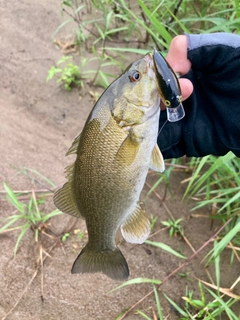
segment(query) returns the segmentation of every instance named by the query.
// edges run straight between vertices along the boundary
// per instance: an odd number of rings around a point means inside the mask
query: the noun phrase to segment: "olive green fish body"
[[[159,106],[160,100],[153,65],[152,56],[148,55],[132,64],[121,77],[112,83],[100,98],[90,114],[81,134],[77,137],[67,154],[77,153],[75,164],[68,169],[68,181],[61,189],[56,192],[54,199],[56,206],[62,211],[86,219],[89,240],[86,246],[75,261],[72,269],[72,273],[101,272],[115,279],[120,280],[127,278],[129,273],[126,261],[115,242],[116,231],[121,227],[122,234],[127,241],[135,243],[142,243],[150,233],[150,224],[139,201],[139,197],[144,184],[149,167],[162,172],[165,167],[160,152],[156,144],[160,110]]]
[[[133,145],[129,148],[123,145],[128,138],[129,134],[117,125],[113,118],[110,118],[109,122],[101,131],[99,120],[93,118],[86,131],[94,132],[95,139],[90,140],[86,139],[85,149],[84,142],[85,130],[82,134],[83,146],[81,139],[79,145],[80,151],[77,157],[75,170],[76,178],[75,185],[78,204],[80,211],[86,220],[89,238],[89,243],[99,246],[103,248],[115,246],[115,235],[117,230],[130,214],[134,211],[148,171],[152,149],[155,146],[148,142],[146,146],[143,142],[140,147],[137,143],[130,141]],[[159,111],[154,118],[158,119]],[[92,219],[97,222],[92,225]],[[145,131],[143,127],[142,133],[144,136]],[[155,130],[153,125],[150,120],[149,127],[151,124]],[[142,158],[140,164],[138,157]],[[92,153],[92,157],[88,156]],[[114,219],[110,218],[114,215]]]

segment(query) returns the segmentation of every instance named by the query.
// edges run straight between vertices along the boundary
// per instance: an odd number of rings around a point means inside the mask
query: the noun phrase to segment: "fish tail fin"
[[[101,272],[111,278],[115,280],[123,281],[127,279],[129,275],[129,271],[127,263],[123,255],[119,249],[115,248],[114,250],[108,249],[98,252],[92,250],[86,245],[82,250],[77,258],[74,263],[71,272],[72,274],[81,273],[92,273]]]

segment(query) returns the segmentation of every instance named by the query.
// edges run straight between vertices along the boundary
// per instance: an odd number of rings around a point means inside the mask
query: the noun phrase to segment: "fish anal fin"
[[[84,273],[95,273],[100,272],[115,280],[123,281],[127,279],[129,275],[129,271],[127,263],[122,253],[117,247],[113,250],[109,249],[106,249],[102,251],[96,252],[89,248],[88,243],[80,253],[74,263],[72,267],[71,274]]]
[[[58,189],[55,193],[53,198],[55,206],[60,210],[65,213],[69,214],[76,217],[83,217],[80,212],[77,205],[74,189],[74,179],[73,181],[75,166],[75,161],[74,163],[66,168],[67,177],[68,181],[64,184],[62,188]]]
[[[159,148],[157,144],[156,144],[153,149],[151,158],[150,167],[152,169],[155,171],[159,172],[163,172],[165,169],[165,165],[163,157]]]
[[[127,242],[134,243],[138,243],[140,244],[144,242],[148,237],[150,233],[150,223],[148,219],[145,214],[145,210],[142,208],[140,203],[138,203],[135,210],[134,211],[121,226],[121,231],[124,238]]]
[[[74,140],[71,146],[68,151],[67,150],[66,156],[76,153],[77,153],[79,142],[81,136],[81,132]]]

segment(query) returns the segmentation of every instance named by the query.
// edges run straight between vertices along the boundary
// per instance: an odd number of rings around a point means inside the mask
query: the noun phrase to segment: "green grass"
[[[115,0],[85,1],[69,0],[62,2],[63,23],[56,29],[53,35],[53,40],[57,37],[60,30],[70,23],[75,23],[73,34],[75,38],[74,43],[78,46],[79,56],[74,59],[74,63],[70,63],[61,69],[57,64],[49,69],[48,80],[57,77],[57,82],[63,83],[65,89],[69,90],[74,86],[83,87],[83,79],[93,85],[107,87],[116,76],[110,70],[114,67],[119,74],[124,70],[126,62],[125,55],[128,51],[127,59],[131,61],[136,60],[136,55],[146,53],[154,48],[166,52],[173,37],[184,32],[216,32],[221,31],[238,33],[240,29],[240,10],[238,1],[214,1],[210,3],[204,0],[200,1],[190,1],[186,0],[180,1],[166,0],[158,1],[154,0],[148,1],[139,0],[130,4],[127,0],[113,1]],[[93,20],[92,15],[98,16]],[[91,63],[95,61],[93,68]],[[87,58],[85,52],[89,53]]]
[[[2,226],[0,226],[0,235],[4,233],[19,231],[17,239],[15,244],[14,251],[14,256],[16,255],[21,241],[25,238],[24,237],[29,230],[33,230],[34,234],[34,238],[36,242],[38,242],[40,233],[47,229],[47,224],[49,223],[50,219],[63,213],[57,209],[52,211],[48,213],[42,212],[40,208],[45,202],[44,194],[39,198],[37,198],[33,188],[28,197],[24,192],[24,200],[20,200],[21,196],[21,192],[17,194],[4,182],[4,187],[6,194],[6,198],[11,206],[15,209],[12,215],[10,215],[2,221]]]
[[[72,60],[72,56],[65,56],[57,62],[58,67],[52,66],[49,70],[48,72],[48,76],[46,80],[47,82],[52,79],[58,74],[60,74],[59,78],[56,83],[62,83],[64,87],[67,91],[71,91],[72,88],[78,86],[83,87],[83,76],[81,76],[79,66],[76,65],[71,62],[67,61],[70,59]],[[62,63],[66,63],[65,67],[59,67]]]

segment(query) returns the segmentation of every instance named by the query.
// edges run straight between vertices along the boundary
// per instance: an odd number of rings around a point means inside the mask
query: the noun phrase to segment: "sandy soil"
[[[51,37],[53,33],[62,22],[60,7],[60,1],[34,0],[5,1],[0,0],[0,126],[0,189],[3,189],[3,182],[7,182],[14,190],[42,189],[42,186],[21,174],[12,167],[34,169],[52,181],[58,186],[65,182],[64,168],[72,161],[64,156],[73,139],[80,131],[94,103],[91,97],[87,92],[80,101],[78,89],[68,94],[53,82],[46,83],[47,70],[61,58],[62,54],[53,43]],[[39,238],[41,247],[51,255],[45,259],[42,272],[36,273],[39,254],[39,246],[35,241],[31,229],[20,244],[16,257],[12,255],[18,232],[12,232],[0,235],[0,319],[48,320],[65,319],[115,319],[120,313],[134,304],[152,289],[151,284],[133,285],[110,293],[108,292],[120,284],[100,274],[92,275],[70,275],[71,266],[87,239],[86,235],[81,242],[73,232],[77,229],[85,231],[85,223],[64,214],[52,220],[50,228],[56,236],[69,231],[70,237],[62,244],[43,236]],[[215,233],[210,228],[209,221],[203,217],[190,218],[190,210],[193,205],[180,202],[183,192],[179,182],[186,176],[181,173],[175,173],[171,185],[175,198],[168,197],[164,207],[153,193],[145,202],[148,214],[158,217],[154,232],[161,229],[160,221],[169,218],[168,210],[177,218],[183,218],[184,234],[196,250]],[[131,245],[121,241],[121,249],[129,264],[131,274],[130,279],[137,277],[163,279],[179,266],[183,262],[159,249],[144,245]],[[185,287],[198,292],[196,281],[189,281],[176,273],[160,288],[177,303],[183,305],[181,298],[185,293]],[[150,239],[163,242],[190,257],[192,252],[187,243],[178,237],[170,238],[167,231],[163,230]],[[222,261],[222,287],[230,287],[239,272],[239,265],[229,266],[229,257],[226,252],[226,261]],[[190,272],[189,277],[197,276],[208,281],[205,271],[196,257],[181,272]],[[153,296],[149,296],[136,308],[146,312],[151,318],[156,307]],[[0,202],[0,214],[1,226],[4,219],[14,212],[14,208],[7,203],[2,195]],[[160,294],[163,313],[170,319],[178,319],[179,315]],[[49,212],[55,209],[50,196],[42,211]],[[126,319],[138,319],[143,318],[132,311]],[[157,179],[157,175],[150,175],[147,182],[152,185]],[[149,189],[146,185],[142,198]],[[162,186],[156,192],[163,194]],[[204,252],[200,252],[199,258],[204,257]],[[203,216],[208,212],[198,211]]]

